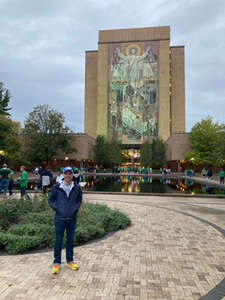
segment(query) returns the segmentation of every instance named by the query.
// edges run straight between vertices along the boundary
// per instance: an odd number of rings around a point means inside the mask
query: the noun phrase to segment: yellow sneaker
[[[79,268],[79,266],[73,261],[65,264],[71,269],[74,270],[78,270]]]
[[[60,266],[58,264],[54,264],[52,268],[52,272],[51,270],[52,274],[58,274],[60,269]]]

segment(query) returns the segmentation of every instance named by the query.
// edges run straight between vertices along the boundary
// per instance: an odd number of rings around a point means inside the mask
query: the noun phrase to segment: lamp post
[[[2,150],[0,150],[0,164],[2,165],[4,163],[5,157],[5,152]]]

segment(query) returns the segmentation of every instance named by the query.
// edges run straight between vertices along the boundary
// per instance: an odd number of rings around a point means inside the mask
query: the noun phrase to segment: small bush
[[[87,224],[78,223],[75,233],[75,244],[77,245],[84,242],[88,241],[95,238],[103,236],[105,233],[104,227],[103,229],[98,222],[96,225],[92,224],[85,223]]]
[[[41,197],[35,196],[33,200],[30,199],[25,197],[23,198],[13,198],[7,199],[3,202],[0,203],[0,225],[3,229],[7,229],[11,224],[18,223],[20,219],[22,219],[25,214],[32,212],[40,212],[44,211],[47,212],[47,211],[51,212],[51,210],[48,204],[48,199],[47,195],[42,195]]]
[[[45,194],[40,195],[42,196],[35,195],[34,199],[33,200],[32,210],[33,212],[37,212],[50,211],[51,209],[48,203],[48,195],[47,193]]]
[[[21,222],[24,223],[33,223],[48,224],[53,226],[54,224],[54,212],[49,210],[50,211],[48,211],[29,213],[25,215],[21,218]]]
[[[0,226],[5,229],[7,229],[8,228],[10,224],[18,222],[21,215],[31,211],[32,207],[32,201],[29,199],[22,199],[24,198],[19,199],[15,199],[11,198],[13,199],[8,199],[3,202],[0,203]]]
[[[50,225],[46,224],[30,223],[14,225],[8,229],[6,233],[0,233],[0,244],[5,246],[6,251],[11,254],[20,253],[32,248],[37,247],[45,247],[50,245],[54,237],[54,228]]]
[[[26,235],[30,236],[37,235],[50,235],[52,231],[52,226],[47,224],[33,223],[25,223],[27,224],[23,224],[15,225],[11,226],[7,231],[7,233],[21,236]]]
[[[6,233],[4,234],[0,234],[0,244],[6,245],[5,246],[5,250],[10,254],[15,254],[24,252],[28,250],[36,247],[40,245],[42,241],[42,237],[38,235],[34,236],[20,236],[12,234],[8,234]]]

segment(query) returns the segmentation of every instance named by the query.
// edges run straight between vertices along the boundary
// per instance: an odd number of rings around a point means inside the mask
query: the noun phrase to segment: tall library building
[[[170,26],[111,30],[99,30],[98,50],[86,51],[85,72],[85,136],[94,141],[98,135],[104,135],[108,140],[115,139],[121,142],[125,156],[135,158],[139,157],[140,145],[144,142],[159,137],[165,141],[167,146],[167,161],[174,162],[182,161],[184,153],[188,151],[188,135],[185,131],[185,88],[184,65],[184,46],[170,46]]]

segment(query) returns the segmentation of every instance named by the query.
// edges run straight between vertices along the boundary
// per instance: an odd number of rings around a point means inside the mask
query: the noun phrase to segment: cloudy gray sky
[[[69,0],[0,0],[0,80],[11,93],[12,118],[22,124],[34,107],[41,104],[48,104],[64,114],[68,126],[75,132],[84,132],[84,87],[85,65],[85,50],[97,50],[98,30],[159,26],[171,25],[171,45],[185,45],[186,106],[186,131],[190,131],[194,124],[209,115],[213,117],[214,121],[225,122],[225,0],[141,0],[85,0],[81,1]]]

